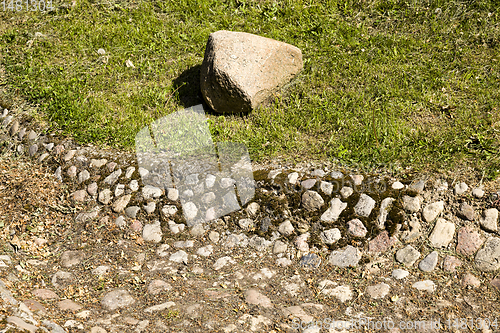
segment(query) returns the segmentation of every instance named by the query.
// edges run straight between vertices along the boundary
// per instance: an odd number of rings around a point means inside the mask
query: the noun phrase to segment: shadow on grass
[[[200,82],[200,75],[201,65],[196,65],[182,72],[177,78],[173,80],[173,87],[178,93],[179,98],[179,102],[184,108],[188,108],[196,105],[203,104],[204,109],[206,114],[217,116],[219,116],[222,114],[216,112],[207,104],[203,98],[201,91]],[[242,117],[247,114],[234,113],[231,115],[238,115]]]
[[[178,93],[179,98],[179,102],[183,107],[187,108],[195,105],[202,104],[206,105],[202,96],[200,85],[200,73],[201,65],[196,65],[196,66],[189,68],[181,73],[177,78],[173,80],[173,87]]]

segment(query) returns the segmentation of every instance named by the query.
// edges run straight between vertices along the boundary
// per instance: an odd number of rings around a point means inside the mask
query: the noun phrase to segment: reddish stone
[[[32,293],[34,296],[45,300],[50,299],[58,299],[59,297],[56,293],[51,290],[45,289],[37,289],[32,292]]]
[[[348,233],[356,237],[365,237],[367,233],[367,229],[359,219],[354,219],[350,221],[349,221],[347,225],[348,225]]]
[[[36,301],[36,300],[29,299],[22,302],[32,311],[39,311],[42,313],[46,313],[46,310],[43,305]]]
[[[389,238],[388,231],[384,231],[379,234],[379,235],[369,242],[369,252],[384,252],[387,250],[397,242],[397,238],[393,236],[393,237]]]
[[[443,270],[447,272],[455,272],[457,267],[461,266],[462,264],[462,262],[460,260],[453,256],[447,255],[444,260],[443,265]]]
[[[213,290],[204,290],[205,295],[209,297],[209,299],[214,300],[220,299],[221,298],[225,298],[231,296],[228,292],[222,291],[221,292]]]
[[[495,287],[500,291],[500,278],[495,278],[497,279],[494,279],[490,281],[491,285]]]
[[[71,194],[71,196],[75,201],[84,202],[86,197],[87,192],[84,190],[79,190]]]
[[[464,287],[471,286],[474,288],[478,288],[479,287],[481,283],[480,283],[479,279],[470,273],[467,273],[463,276],[462,280],[462,284]]]
[[[61,301],[57,304],[60,310],[67,311],[77,311],[83,308],[82,307],[82,306],[68,299]]]
[[[130,227],[133,231],[140,232],[142,229],[142,224],[139,220],[135,220],[131,223]]]
[[[477,252],[477,251],[482,245],[484,241],[478,232],[474,231],[470,228],[466,226],[460,229],[458,233],[457,239],[457,243],[456,252],[466,255],[472,255]]]

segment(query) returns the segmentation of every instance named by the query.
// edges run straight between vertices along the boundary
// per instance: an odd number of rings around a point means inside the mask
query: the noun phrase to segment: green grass
[[[283,155],[294,160],[336,160],[346,164],[377,168],[443,171],[471,168],[493,179],[499,174],[500,126],[500,17],[498,1],[401,1],[363,0],[351,1],[89,1],[81,0],[74,8],[54,1],[57,10],[49,13],[0,11],[0,44],[1,60],[6,69],[8,86],[41,107],[52,129],[61,130],[80,141],[133,149],[135,133],[152,121],[182,108],[201,103],[199,71],[209,33],[219,30],[243,31],[280,40],[299,47],[303,52],[304,70],[287,90],[272,103],[246,115],[209,115],[210,129],[215,141],[234,141],[246,144],[252,159],[259,161]],[[96,52],[100,47],[106,51],[107,62]],[[126,60],[131,60],[136,68],[125,67]]]

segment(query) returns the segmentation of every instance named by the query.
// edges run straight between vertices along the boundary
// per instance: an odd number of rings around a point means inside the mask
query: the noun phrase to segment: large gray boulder
[[[301,50],[294,46],[271,39],[243,32],[218,31],[209,35],[203,63],[201,69],[201,89],[204,99],[213,110],[219,113],[232,113],[249,112],[268,99],[277,91],[290,81],[299,73],[303,66]]]

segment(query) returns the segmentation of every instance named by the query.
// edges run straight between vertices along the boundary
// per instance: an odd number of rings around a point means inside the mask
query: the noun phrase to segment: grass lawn
[[[294,160],[336,160],[343,164],[373,169],[447,171],[471,168],[489,178],[498,177],[500,166],[500,1],[418,1],[414,0],[292,1],[131,1],[52,1],[53,11],[27,11],[25,0],[19,12],[8,9],[10,0],[5,0],[5,10],[0,2],[0,60],[6,71],[8,89],[39,105],[50,128],[72,136],[81,143],[90,142],[133,150],[135,133],[152,121],[182,108],[200,104],[199,71],[209,33],[219,30],[243,31],[279,40],[299,47],[303,52],[304,70],[287,90],[277,97],[274,102],[246,115],[208,115],[210,128],[215,141],[233,141],[247,144],[252,160],[261,161],[281,156]],[[126,67],[126,60],[131,61],[135,67]],[[97,53],[102,47],[106,54]]]

